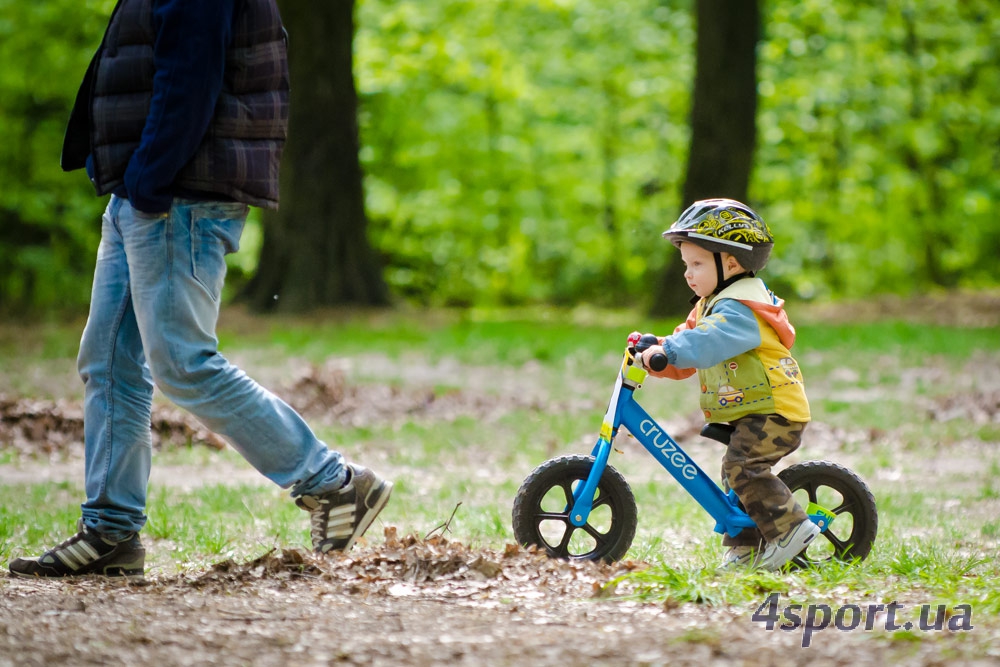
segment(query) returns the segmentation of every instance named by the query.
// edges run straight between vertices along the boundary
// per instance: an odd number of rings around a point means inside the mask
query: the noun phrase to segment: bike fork
[[[606,467],[611,452],[611,443],[603,437],[598,440],[592,452],[595,460],[587,479],[583,484],[578,484],[573,493],[573,501],[572,506],[567,508],[570,521],[574,526],[579,527],[586,525],[593,506],[593,501],[598,485]]]

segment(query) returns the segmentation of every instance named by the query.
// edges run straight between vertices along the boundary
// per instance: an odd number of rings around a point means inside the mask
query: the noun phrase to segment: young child
[[[681,379],[698,373],[701,387],[701,406],[708,423],[728,422],[734,429],[722,465],[724,483],[736,493],[759,529],[743,529],[736,537],[725,535],[723,544],[729,547],[722,564],[725,568],[744,566],[779,569],[797,555],[820,532],[793,497],[787,486],[772,473],[772,466],[797,448],[810,414],[799,368],[789,351],[796,336],[779,299],[754,275],[766,265],[774,240],[765,222],[751,208],[731,199],[711,199],[693,203],[663,235],[679,248],[686,269],[684,277],[696,296],[694,310],[672,335],[660,339],[661,344],[642,350],[642,362],[648,369],[652,355],[665,354],[669,363],[666,369],[651,375]]]

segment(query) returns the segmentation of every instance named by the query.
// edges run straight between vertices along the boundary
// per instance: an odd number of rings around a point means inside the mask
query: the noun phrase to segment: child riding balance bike
[[[715,530],[724,534],[723,568],[757,568],[777,570],[791,563],[800,566],[823,559],[806,554],[819,535],[826,538],[820,554],[840,560],[863,559],[871,549],[878,526],[874,500],[865,483],[849,470],[828,462],[809,462],[788,468],[776,476],[771,467],[799,447],[810,413],[800,369],[789,351],[796,337],[782,304],[756,275],[767,263],[774,241],[768,226],[752,208],[730,199],[696,201],[664,234],[680,251],[688,284],[695,294],[695,306],[687,320],[666,337],[633,333],[598,441],[590,457],[560,457],[542,464],[525,480],[514,502],[514,530],[519,543],[543,547],[551,556],[611,560],[621,558],[629,547],[636,527],[634,499],[622,476],[606,462],[618,428],[625,426],[717,521]],[[725,490],[720,489],[633,399],[646,374],[680,380],[698,373],[702,409],[707,422],[702,434],[727,444],[722,465]],[[603,527],[590,520],[591,513],[602,506],[611,517]]]

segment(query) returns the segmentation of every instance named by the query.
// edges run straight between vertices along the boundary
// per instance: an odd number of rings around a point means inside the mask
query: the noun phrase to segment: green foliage
[[[613,304],[622,292],[638,296],[673,254],[656,236],[677,210],[687,138],[694,33],[689,2],[475,2],[456,0],[438,3],[364,1],[361,6],[358,57],[369,202],[377,244],[389,258],[388,279],[399,292],[430,302],[595,301]],[[767,277],[778,289],[805,297],[913,290],[929,285],[978,286],[998,281],[992,259],[1000,248],[1000,229],[988,205],[999,194],[994,174],[1000,155],[998,18],[988,2],[839,3],[815,0],[799,3],[765,3],[765,36],[760,48],[758,150],[750,196],[782,238]]]
[[[805,296],[827,293],[856,295],[918,288],[931,284],[949,287],[995,284],[999,275],[992,259],[1000,249],[1000,229],[990,205],[999,195],[995,174],[1000,156],[1000,49],[1000,16],[987,0],[954,4],[943,0],[845,3],[814,0],[797,3],[770,3],[759,67],[761,106],[758,119],[760,143],[754,194],[787,240],[770,270]]]
[[[398,295],[422,304],[603,303],[639,302],[675,252],[657,236],[679,210],[689,132],[689,106],[695,66],[692,0],[643,0],[611,4],[594,0],[358,0],[355,64],[370,233],[385,262],[387,280]],[[1000,228],[990,206],[1000,198],[1000,15],[990,1],[762,2],[764,26],[759,52],[758,144],[750,196],[781,239],[765,277],[778,291],[807,298],[999,283]],[[82,305],[87,298],[102,206],[83,174],[63,175],[57,166],[62,134],[77,85],[98,42],[113,1],[21,3],[0,0],[0,230],[0,310]],[[245,276],[256,264],[252,242],[232,267]]]
[[[7,311],[57,308],[85,303],[89,294],[90,278],[100,230],[99,216],[103,204],[93,196],[93,189],[84,175],[65,176],[58,166],[63,132],[76,91],[114,3],[109,0],[88,3],[58,2],[28,3],[0,0],[0,151],[0,293],[0,309]]]
[[[388,258],[387,278],[398,292],[425,301],[459,304],[537,301],[574,302],[582,299],[612,302],[614,290],[636,289],[649,272],[662,266],[667,250],[648,251],[651,243],[676,207],[685,147],[687,94],[692,78],[692,16],[687,2],[640,2],[615,5],[599,2],[479,2],[456,0],[432,3],[363,1],[357,41],[357,78],[362,100],[362,138],[369,207],[375,241]]]

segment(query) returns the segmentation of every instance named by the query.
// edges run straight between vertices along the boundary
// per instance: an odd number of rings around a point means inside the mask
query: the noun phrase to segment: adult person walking
[[[275,0],[119,0],[77,95],[64,141],[62,167],[68,171],[85,167],[99,195],[112,194],[104,215],[89,315],[81,343],[77,366],[85,385],[85,500],[77,534],[37,558],[16,558],[9,565],[12,575],[58,577],[90,574],[143,577],[145,552],[138,535],[144,524],[151,455],[150,419],[154,387],[222,436],[262,474],[291,493],[298,505],[310,513],[312,545],[319,552],[349,549],[387,503],[393,484],[326,447],[293,409],[254,381],[219,353],[216,328],[227,253],[236,251],[249,206],[278,207],[278,168],[288,120],[288,72],[285,34]]]

